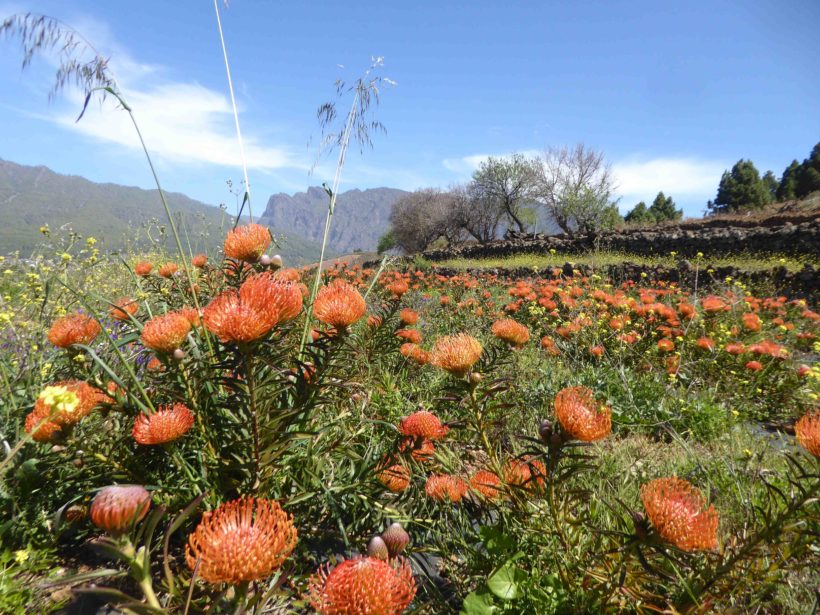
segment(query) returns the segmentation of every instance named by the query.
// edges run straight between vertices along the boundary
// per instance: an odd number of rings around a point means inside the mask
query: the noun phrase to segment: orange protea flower
[[[483,351],[481,344],[477,339],[465,333],[441,338],[436,341],[431,353],[430,361],[433,365],[458,376],[464,376],[479,359]]]
[[[422,336],[420,332],[414,329],[401,329],[396,332],[396,336],[401,339],[403,339],[411,343],[418,344],[422,341]]]
[[[495,321],[490,329],[494,336],[502,340],[515,347],[521,347],[529,340],[530,336],[528,328],[524,325],[510,318]]]
[[[250,276],[242,285],[238,291],[227,291],[216,297],[204,310],[202,319],[207,329],[213,333],[224,342],[248,343],[264,336],[275,326],[292,319],[302,310],[302,295],[297,285],[292,282],[280,280],[267,273]]]
[[[707,351],[713,351],[715,348],[715,342],[711,338],[703,336],[705,337],[699,337],[695,344],[701,349]]]
[[[207,256],[204,254],[198,254],[193,257],[191,261],[193,266],[199,268],[203,268],[207,262]]]
[[[421,410],[401,419],[399,430],[404,436],[435,440],[440,439],[447,435],[449,428],[441,423],[440,419],[430,412],[425,410]]]
[[[523,487],[530,489],[538,489],[544,486],[546,474],[546,468],[543,463],[539,460],[531,458],[509,460],[504,466],[504,480],[508,485]]]
[[[103,393],[82,380],[58,381],[45,387],[38,397],[33,409],[27,416],[24,425],[26,432],[30,434],[35,441],[44,442],[50,441],[64,426],[75,424],[90,413],[102,400]]]
[[[745,328],[750,331],[760,331],[762,327],[762,322],[760,318],[756,313],[752,312],[747,312],[742,315],[742,321]]]
[[[224,252],[227,257],[249,263],[257,262],[270,245],[271,239],[270,231],[265,227],[254,223],[244,226],[240,226],[228,232],[224,242]]]
[[[796,438],[800,444],[814,456],[820,458],[820,411],[816,411],[812,413],[808,413],[802,417],[796,422],[795,427]]]
[[[390,291],[394,298],[401,298],[409,289],[408,283],[404,280],[397,280],[391,284],[386,288]]]
[[[316,319],[337,329],[343,329],[357,322],[365,313],[367,308],[365,300],[359,291],[352,285],[342,280],[336,280],[321,288],[316,297],[313,308]]]
[[[149,415],[140,414],[135,421],[132,431],[132,435],[136,442],[143,445],[153,445],[171,442],[183,436],[194,424],[194,415],[184,404],[176,403],[172,405],[160,406],[157,412]]]
[[[756,372],[763,370],[763,365],[759,361],[753,360],[748,362],[744,365],[748,370]]]
[[[661,338],[657,343],[657,347],[660,351],[665,352],[670,352],[674,350],[675,346],[673,341],[667,338]]]
[[[109,312],[112,319],[119,321],[127,321],[137,313],[139,307],[137,302],[128,297],[123,297],[115,301]]]
[[[746,352],[745,346],[741,343],[737,342],[731,342],[725,345],[725,350],[726,352],[733,355],[738,355]]]
[[[673,477],[656,479],[641,487],[641,498],[648,517],[658,534],[666,541],[685,551],[710,550],[717,548],[718,512],[711,505],[704,511],[705,499],[688,481]]]
[[[309,582],[308,598],[312,607],[322,615],[401,615],[408,607],[416,594],[416,587],[411,568],[406,559],[402,558],[386,561],[377,558],[360,556],[355,558],[342,561],[331,570],[329,566],[320,568],[311,578]]]
[[[48,340],[54,345],[61,348],[67,348],[75,344],[88,344],[101,332],[101,325],[93,318],[84,314],[77,313],[57,319],[52,325],[48,333]]]
[[[24,425],[26,433],[30,434],[33,440],[40,442],[48,442],[52,440],[56,434],[60,432],[63,427],[59,424],[50,420],[50,412],[38,411],[35,407],[26,417]]]
[[[423,365],[429,363],[431,355],[417,344],[408,342],[401,345],[400,349],[400,353],[404,356],[420,365]]]
[[[170,312],[166,314],[154,317],[144,325],[141,337],[143,345],[157,352],[170,353],[180,347],[192,327],[190,322],[184,315],[177,312]]]
[[[166,278],[170,278],[175,275],[179,268],[178,264],[172,263],[164,263],[160,268],[158,272],[161,277]]]
[[[400,441],[398,449],[400,453],[405,453],[409,452],[414,460],[421,462],[428,462],[434,460],[435,450],[435,446],[432,440],[422,439],[414,437],[406,437]]]
[[[596,345],[589,349],[589,353],[593,356],[599,358],[605,354],[605,350],[604,346],[600,345]]]
[[[560,351],[557,346],[554,340],[548,336],[543,336],[540,343],[543,350],[545,350],[547,354],[552,356],[556,356],[560,355]]]
[[[468,491],[468,485],[464,480],[457,476],[441,474],[433,474],[428,477],[425,486],[425,492],[431,498],[438,501],[443,501],[448,500],[453,503],[459,502]]]
[[[199,576],[211,583],[225,582],[235,585],[268,577],[274,570],[281,566],[294,549],[297,541],[297,531],[289,514],[274,500],[250,497],[237,499],[223,504],[213,511],[204,513],[201,522],[189,537],[186,549],[186,562],[193,571],[199,560]]]
[[[788,350],[784,347],[770,340],[761,340],[763,341],[750,345],[747,350],[755,354],[771,356],[775,358],[786,358],[789,354]]]
[[[725,311],[729,311],[731,308],[723,298],[713,295],[705,296],[701,301],[702,309],[707,313],[715,313]]]
[[[409,308],[405,308],[400,311],[399,317],[402,324],[406,326],[415,325],[418,321],[419,317],[419,313]]]
[[[392,492],[397,493],[404,491],[409,486],[411,473],[407,468],[399,464],[395,464],[384,468],[378,472],[376,476],[380,483]]]
[[[596,401],[593,393],[589,388],[582,386],[564,388],[557,393],[554,404],[556,415],[563,429],[571,438],[587,442],[601,439],[607,436],[611,430],[611,412],[610,408]]]
[[[135,274],[141,277],[144,277],[149,275],[153,269],[153,265],[149,262],[144,261],[138,263],[134,266],[134,270]]]
[[[192,307],[184,307],[176,311],[182,315],[190,322],[192,327],[196,327],[200,326],[201,322],[201,314],[196,308]]]
[[[126,532],[145,517],[150,507],[151,495],[145,488],[139,485],[112,485],[102,489],[96,494],[90,509],[90,516],[92,521],[97,527],[115,535]]]
[[[485,470],[478,470],[469,480],[470,489],[481,497],[492,500],[502,497],[501,485],[501,481],[496,473]]]

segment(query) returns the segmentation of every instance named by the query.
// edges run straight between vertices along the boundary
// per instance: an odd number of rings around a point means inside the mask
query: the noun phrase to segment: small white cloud
[[[470,176],[474,171],[478,169],[481,163],[490,157],[499,158],[509,157],[513,152],[498,154],[477,154],[466,156],[459,158],[447,158],[442,161],[443,166],[448,170],[461,176]],[[526,157],[534,157],[542,154],[538,150],[530,149],[515,152],[523,155]]]
[[[660,191],[677,198],[702,197],[712,194],[716,189],[723,172],[727,167],[724,162],[704,160],[692,158],[657,158],[643,161],[624,161],[614,163],[612,168],[617,184],[617,192],[625,198],[629,197],[638,200],[651,200]]]

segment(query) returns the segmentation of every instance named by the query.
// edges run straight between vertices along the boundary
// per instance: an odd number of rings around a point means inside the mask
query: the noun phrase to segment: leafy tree
[[[779,187],[779,183],[774,174],[770,169],[763,175],[762,180],[770,194],[770,202],[775,201],[778,187]]]
[[[537,168],[534,161],[528,159],[521,154],[514,154],[505,158],[490,157],[482,162],[473,176],[472,187],[475,197],[484,207],[500,211],[522,232],[526,230],[525,209],[533,204],[537,182]]]
[[[606,163],[603,153],[579,144],[572,148],[551,149],[539,161],[539,173],[538,192],[539,198],[558,225],[567,234],[578,232],[594,232],[606,228],[610,228],[621,220],[616,207],[617,200],[613,199],[614,181],[610,166]]]
[[[656,222],[654,215],[649,210],[644,201],[641,201],[626,214],[624,218],[625,222],[632,224],[652,224]]]
[[[396,242],[392,228],[385,233],[381,236],[378,242],[377,248],[377,252],[381,254],[390,250],[394,249],[396,246]]]
[[[759,209],[770,203],[772,198],[768,185],[761,179],[759,172],[752,161],[740,159],[731,170],[723,173],[715,200],[709,206],[713,213],[735,212],[748,209]]]
[[[671,220],[678,220],[682,218],[684,212],[680,209],[677,209],[672,198],[666,196],[661,190],[657,195],[652,204],[648,210],[656,222]]]
[[[797,160],[793,160],[789,166],[784,171],[780,182],[776,191],[776,197],[778,201],[793,200],[797,198],[797,181],[801,170],[801,166]]]
[[[814,192],[820,190],[820,141],[813,148],[809,158],[805,159],[801,165],[797,178],[796,187],[796,198],[802,198]]]

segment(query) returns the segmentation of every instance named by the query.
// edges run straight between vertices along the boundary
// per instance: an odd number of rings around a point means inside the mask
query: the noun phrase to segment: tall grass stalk
[[[248,213],[250,222],[253,222],[250,187],[244,145],[241,133],[240,125],[228,57],[218,5],[218,0],[214,0],[214,6],[218,28],[225,65],[237,136],[243,170],[245,185],[245,191],[242,204],[238,209],[236,224],[239,224],[243,207],[246,202],[248,206]]]

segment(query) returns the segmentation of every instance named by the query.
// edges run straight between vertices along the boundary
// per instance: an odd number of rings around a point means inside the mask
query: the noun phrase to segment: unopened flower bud
[[[264,254],[260,259],[260,264],[264,266],[270,266],[272,260],[270,256],[266,254]]]
[[[546,419],[540,422],[539,429],[539,434],[543,441],[548,442],[553,434],[553,425],[551,421]]]
[[[388,548],[384,540],[379,536],[373,536],[369,542],[367,548],[367,552],[370,557],[372,557],[383,560],[389,559],[390,555]]]
[[[476,372],[474,372],[470,374],[470,378],[469,379],[471,384],[476,385],[482,381],[483,377],[480,373]]]
[[[177,361],[181,361],[185,358],[186,354],[185,351],[180,348],[178,348],[174,350],[173,354],[173,358]]]
[[[283,265],[283,260],[281,256],[277,254],[270,258],[272,265],[280,269]]]
[[[409,543],[410,539],[409,535],[399,523],[393,523],[382,533],[381,537],[386,545],[391,557],[395,557],[402,553]]]

